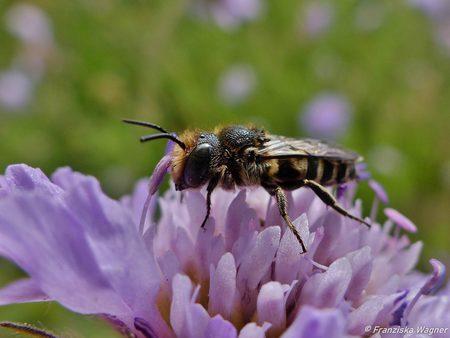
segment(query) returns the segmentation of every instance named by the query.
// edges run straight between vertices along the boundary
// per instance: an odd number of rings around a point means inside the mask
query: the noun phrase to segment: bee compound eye
[[[212,144],[204,143],[197,146],[191,153],[188,158],[184,171],[184,181],[188,187],[195,188],[200,186],[205,183],[208,177],[209,167],[211,159],[212,149]]]

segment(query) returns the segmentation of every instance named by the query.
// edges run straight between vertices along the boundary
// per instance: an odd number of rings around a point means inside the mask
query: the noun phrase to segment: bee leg
[[[206,207],[206,214],[201,226],[202,229],[205,229],[205,225],[210,215],[211,207],[211,196],[212,192],[216,187],[219,181],[220,177],[221,176],[217,175],[212,178],[208,184],[207,188]]]
[[[305,179],[303,181],[305,186],[311,188],[318,197],[328,206],[332,207],[336,211],[342,215],[349,218],[357,221],[364,224],[370,229],[371,225],[362,219],[351,214],[341,206],[337,202],[334,196],[327,190],[323,186],[316,182],[311,180]]]
[[[301,254],[306,253],[307,251],[304,243],[300,235],[295,226],[290,219],[287,213],[287,199],[285,194],[281,187],[276,187],[273,191],[273,193],[276,197],[278,207],[280,214],[283,218],[288,226],[295,236],[300,244],[302,250]]]

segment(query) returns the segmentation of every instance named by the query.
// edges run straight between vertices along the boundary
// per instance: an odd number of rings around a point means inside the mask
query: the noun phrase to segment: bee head
[[[218,154],[220,147],[218,139],[215,134],[207,133],[199,133],[190,151],[185,152],[183,160],[179,163],[183,165],[182,171],[176,171],[176,164],[173,168],[173,173],[175,184],[177,190],[183,190],[189,188],[197,188],[202,186],[207,183],[211,176],[214,161]],[[177,157],[176,153],[174,157]]]

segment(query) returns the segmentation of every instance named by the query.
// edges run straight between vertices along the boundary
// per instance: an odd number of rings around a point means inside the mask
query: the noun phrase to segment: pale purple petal
[[[269,282],[262,286],[257,299],[257,306],[258,324],[262,325],[264,322],[268,322],[272,324],[269,330],[271,336],[279,336],[282,332],[286,324],[285,297],[285,293],[287,290],[286,285],[283,285],[277,282]]]
[[[295,320],[287,330],[280,338],[340,338],[346,337],[345,330],[345,319],[339,310],[335,309],[318,309],[308,306],[303,306],[300,311]]]
[[[352,271],[352,276],[349,287],[346,293],[346,299],[353,301],[356,301],[360,298],[361,294],[366,287],[370,279],[371,274],[372,270],[372,260],[371,251],[370,247],[366,246],[356,251],[354,251],[346,255],[351,265]]]
[[[369,325],[373,325],[377,317],[379,312],[383,309],[383,303],[380,297],[374,297],[369,299],[353,311],[349,313],[348,320],[347,328],[349,333],[354,335],[363,336],[368,332],[364,329]]]
[[[95,179],[76,174],[72,175],[75,184],[70,184],[70,171],[59,172],[61,188],[53,184],[39,171],[25,166],[14,166],[7,169],[6,179],[13,187],[10,195],[1,200],[0,209],[4,208],[9,211],[0,217],[0,227],[8,228],[7,234],[2,238],[0,251],[15,261],[36,280],[39,286],[48,296],[77,311],[87,313],[106,312],[110,315],[119,317],[124,321],[130,323],[131,310],[136,316],[152,314],[151,324],[161,332],[168,332],[159,314],[154,302],[158,290],[159,280],[156,265],[144,244],[139,238],[130,213],[119,204],[103,195]],[[28,229],[24,232],[13,224],[26,224]],[[80,294],[72,293],[73,285],[77,285]],[[63,194],[62,187],[69,188]],[[20,193],[25,190],[29,193]]]
[[[63,194],[63,190],[51,182],[40,169],[35,169],[23,164],[17,164],[8,166],[5,173],[4,180],[6,184],[5,188],[9,191],[35,191],[44,194],[48,194],[55,198],[59,198]]]
[[[187,309],[186,313],[187,335],[192,338],[203,337],[209,322],[211,319],[208,313],[202,305],[198,304],[190,304]]]
[[[7,305],[17,303],[35,302],[46,301],[51,300],[48,296],[40,290],[35,281],[31,279],[21,279],[10,284],[0,289],[0,305]]]
[[[248,254],[240,266],[238,274],[238,284],[244,284],[251,290],[255,289],[270,266],[274,257],[280,241],[280,228],[274,226],[266,229],[259,233],[256,238],[255,245]]]
[[[243,327],[239,333],[239,334],[238,338],[266,338],[266,333],[269,328],[270,328],[270,324],[268,323],[263,324],[263,326],[259,326],[254,323],[250,322]]]
[[[72,212],[76,214],[83,225],[85,234],[91,246],[97,262],[107,278],[114,288],[134,310],[137,314],[146,313],[150,310],[149,303],[154,301],[158,290],[159,280],[156,264],[153,257],[148,252],[133,223],[132,215],[124,210],[119,203],[108,198],[101,193],[98,183],[93,179],[87,178],[69,193],[67,197],[67,202],[71,207]],[[153,311],[157,311],[154,306]]]
[[[212,315],[221,314],[227,318],[230,316],[235,301],[236,289],[236,268],[234,258],[231,253],[225,253],[218,263],[217,268],[211,272],[209,295],[209,310]]]
[[[301,299],[302,304],[312,305],[320,308],[329,307],[335,307],[342,301],[350,283],[352,274],[351,265],[348,259],[343,257],[337,260],[332,264],[331,264],[326,272],[321,273],[317,273],[310,278],[305,284],[302,290]]]
[[[182,337],[185,331],[187,323],[186,313],[191,300],[191,296],[193,291],[193,287],[192,283],[188,277],[184,275],[178,274],[173,278],[172,287],[172,292],[173,292],[171,305],[170,312],[170,320],[171,326],[177,336]]]
[[[297,275],[300,269],[306,265],[311,268],[312,266],[305,261],[300,253],[300,246],[298,241],[292,232],[287,228],[281,239],[279,247],[276,255],[275,264],[275,275],[278,281],[282,283],[289,284],[295,279],[297,279]],[[294,225],[308,229],[308,220],[304,214],[294,221]],[[307,236],[302,236],[302,237],[308,247]]]
[[[207,326],[205,332],[204,338],[237,338],[237,331],[232,323],[224,319],[221,315],[217,315],[209,321]]]
[[[125,315],[131,311],[126,304],[120,299],[98,267],[93,253],[84,235],[83,227],[61,202],[49,198],[38,191],[25,195],[19,195],[13,194],[0,200],[0,251],[24,269],[36,282],[44,293],[51,298],[56,299],[68,308],[81,313],[100,313],[108,309],[111,314]],[[26,225],[26,230],[17,227],[18,224]],[[75,287],[77,292],[72,292]]]
[[[418,262],[419,256],[423,246],[423,242],[417,242],[413,244],[407,249],[402,251],[397,254],[393,258],[391,266],[397,274],[404,275],[414,268]]]

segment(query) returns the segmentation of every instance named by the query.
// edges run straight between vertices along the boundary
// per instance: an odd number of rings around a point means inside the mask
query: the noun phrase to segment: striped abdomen
[[[313,180],[318,183],[325,186],[339,184],[352,180],[356,178],[355,165],[355,161],[349,160],[332,159],[311,156],[294,158],[284,159],[277,160],[278,167],[276,172],[272,173],[272,176],[283,189],[295,189],[299,187],[301,180],[306,179]]]

